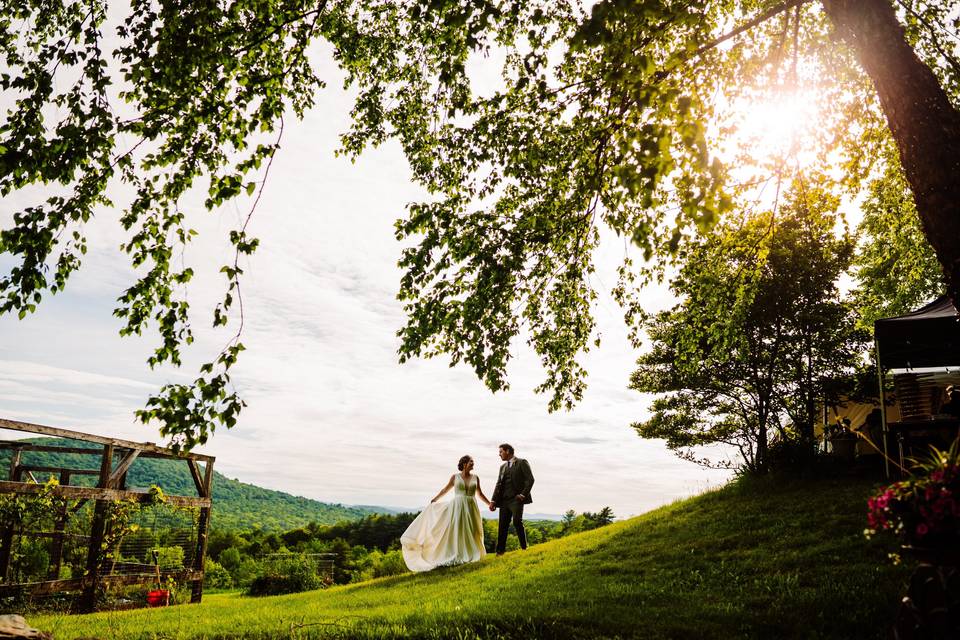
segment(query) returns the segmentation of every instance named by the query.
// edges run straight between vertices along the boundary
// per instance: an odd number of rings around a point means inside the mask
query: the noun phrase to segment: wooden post
[[[91,530],[84,589],[79,604],[80,612],[85,613],[93,612],[96,608],[97,598],[101,590],[100,579],[100,567],[103,551],[102,546],[106,532],[106,512],[107,508],[106,499],[96,498]],[[112,469],[113,447],[112,443],[104,445],[98,484],[98,488],[108,489]]]
[[[17,469],[20,463],[21,457],[21,449],[17,448],[11,451],[11,455],[9,475],[9,480],[16,481]]]
[[[2,535],[2,539],[0,539],[0,582],[5,583],[8,581],[14,531],[12,525],[8,524],[3,528]]]
[[[197,525],[197,542],[194,556],[193,569],[201,573],[201,578],[192,582],[191,603],[201,603],[203,585],[202,574],[204,567],[205,555],[207,544],[207,534],[211,513],[212,501],[210,506],[201,507]],[[212,499],[213,465],[213,460],[207,460],[205,464],[205,470],[203,482],[203,491],[201,497]]]
[[[884,464],[885,474],[886,479],[890,478],[890,462],[888,446],[889,434],[886,413],[886,402],[884,386],[885,382],[882,366],[880,358],[879,344],[875,339],[875,357],[878,375],[879,389],[879,398],[881,406],[881,414]],[[902,463],[902,454],[901,456],[901,465]]]
[[[48,577],[49,580],[56,580],[60,579],[60,571],[62,563],[62,559],[64,540],[64,535],[67,519],[67,501],[65,498],[58,514],[54,529],[55,536],[51,540],[50,559]],[[59,481],[60,485],[69,485],[71,477],[70,471],[64,470],[60,475]]]
[[[138,449],[128,450],[115,469],[110,474],[105,488],[119,488],[125,481],[126,475],[129,470],[140,454]]]
[[[0,538],[0,582],[7,583],[9,576],[9,572],[12,553],[12,548],[14,533],[14,528],[12,523],[7,523],[3,528]],[[11,453],[9,476],[9,481],[19,481],[21,452],[21,449],[14,449]]]

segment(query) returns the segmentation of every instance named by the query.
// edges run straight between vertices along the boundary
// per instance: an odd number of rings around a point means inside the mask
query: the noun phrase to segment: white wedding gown
[[[480,560],[486,555],[483,538],[483,523],[475,497],[478,482],[475,475],[467,485],[459,473],[455,475],[454,494],[451,501],[430,503],[409,526],[400,538],[403,557],[409,569],[416,572],[428,571],[437,567],[461,564]]]

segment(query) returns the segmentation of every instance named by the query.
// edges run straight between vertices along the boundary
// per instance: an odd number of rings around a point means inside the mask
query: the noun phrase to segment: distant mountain
[[[326,503],[260,487],[229,478],[214,470],[212,528],[220,530],[244,530],[256,528],[272,531],[284,531],[304,526],[311,522],[330,524],[348,520],[355,520],[374,513],[390,513],[391,509],[369,506],[353,506]],[[127,475],[127,487],[145,487],[156,484],[169,494],[196,496],[195,486],[186,463],[182,461],[142,458],[135,461]],[[23,452],[20,464],[78,469],[98,469],[100,457],[94,455],[45,452]],[[28,438],[25,442],[55,446],[90,448],[100,448],[92,443],[54,438]],[[10,449],[1,449],[0,454],[0,473],[5,480],[9,475]],[[78,476],[71,484],[95,484],[92,476]],[[47,478],[36,473],[38,481],[43,482]]]

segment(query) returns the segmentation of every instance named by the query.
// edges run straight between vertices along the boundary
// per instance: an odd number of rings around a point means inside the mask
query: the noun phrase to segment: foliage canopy
[[[29,314],[48,292],[61,291],[87,251],[83,225],[99,208],[116,207],[137,279],[117,300],[124,335],[156,327],[161,339],[148,364],[180,363],[181,347],[193,340],[185,289],[194,271],[172,259],[193,236],[179,205],[188,188],[206,185],[208,210],[247,196],[253,212],[287,115],[302,116],[323,84],[307,59],[310,42],[327,40],[357,96],[343,150],[351,155],[392,138],[400,140],[416,179],[434,194],[430,201],[413,204],[396,228],[403,243],[401,295],[409,318],[401,336],[400,359],[443,354],[471,366],[491,390],[504,389],[511,344],[524,337],[543,362],[550,408],[569,407],[583,395],[586,375],[577,358],[594,343],[594,253],[602,224],[634,242],[647,264],[625,263],[620,291],[632,316],[632,276],[652,277],[685,243],[755,197],[758,185],[790,183],[805,150],[823,175],[842,175],[831,189],[857,192],[883,147],[895,142],[907,182],[918,198],[917,211],[953,292],[960,281],[960,199],[953,191],[960,149],[960,67],[954,54],[959,19],[945,3],[923,0],[808,1],[606,0],[587,11],[573,3],[507,0],[333,0],[133,1],[113,25],[104,0],[50,3],[32,0],[6,5],[0,15],[0,87],[12,104],[0,123],[0,196],[36,185],[57,185],[58,194],[16,212],[0,231],[0,253],[14,257],[14,267],[0,279],[0,313]],[[143,421],[157,420],[176,446],[202,444],[217,424],[233,426],[243,403],[230,385],[229,372],[243,348],[237,333],[190,384],[168,384],[137,413]],[[774,158],[751,157],[738,148],[732,130],[751,117],[745,106],[763,97],[810,95],[822,106],[810,135]],[[212,319],[215,327],[242,313],[239,258],[258,246],[245,230],[249,217],[229,234],[237,257],[223,266],[227,290]],[[483,56],[502,59],[502,83],[491,92],[472,83],[470,65]],[[113,202],[110,187],[121,180],[136,193],[129,202]]]
[[[650,419],[633,424],[641,437],[665,439],[668,447],[686,459],[722,466],[742,466],[754,472],[768,469],[772,443],[813,453],[814,425],[818,423],[820,402],[836,398],[843,390],[839,383],[857,369],[868,334],[856,328],[857,316],[850,304],[841,301],[837,283],[850,264],[854,243],[849,234],[835,237],[836,200],[810,188],[793,194],[778,215],[768,211],[741,224],[722,222],[707,236],[681,250],[679,274],[671,280],[671,290],[681,301],[673,308],[648,319],[652,349],[640,357],[630,385],[634,389],[655,394]],[[743,461],[697,459],[696,448],[719,443],[737,448]]]

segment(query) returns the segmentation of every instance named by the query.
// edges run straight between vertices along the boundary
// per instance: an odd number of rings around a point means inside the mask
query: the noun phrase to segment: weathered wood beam
[[[23,422],[0,418],[0,428],[84,441],[105,445],[110,445],[116,448],[137,449],[163,455],[170,458],[184,458],[202,461],[214,460],[211,456],[186,452],[178,454],[171,450],[152,443],[145,442],[141,443],[119,439],[104,437],[71,430]]]
[[[41,595],[67,591],[75,591],[85,588],[89,583],[89,577],[5,585],[0,585],[0,598],[14,596],[22,594]],[[116,586],[136,584],[148,584],[156,582],[156,572],[152,571],[148,573],[121,575],[110,575],[102,576],[99,580],[102,586]],[[202,578],[202,574],[198,577],[195,571],[187,570],[175,570],[173,571],[161,571],[161,579],[170,577],[179,582],[186,582]]]
[[[203,581],[203,574],[205,567],[205,559],[208,537],[208,529],[210,524],[212,500],[213,462],[212,458],[205,465],[202,496],[211,501],[211,505],[200,509],[197,527],[197,543],[194,558],[193,570],[201,576],[192,582],[191,597],[191,603],[198,603],[202,601]]]
[[[108,478],[107,485],[112,488],[116,488],[120,486],[120,481],[127,472],[138,457],[140,453],[136,448],[128,452],[113,471]]]
[[[13,530],[12,526],[8,525],[4,527],[0,536],[0,582],[6,583],[8,579],[12,551],[13,535]]]
[[[21,453],[18,449],[12,452],[11,457],[8,478],[15,481],[17,472],[17,467],[19,466],[21,457]]]
[[[194,482],[196,487],[198,496],[202,497],[206,497],[205,485],[197,462],[193,460],[188,460],[188,465]]]
[[[204,485],[205,487],[204,497],[212,498],[212,493],[213,487],[212,485],[214,476],[213,473],[214,459],[212,458],[205,463]]]
[[[50,488],[51,493],[56,496],[71,499],[123,500],[132,498],[140,502],[148,501],[149,493],[136,491],[59,485]],[[40,493],[46,489],[45,485],[5,481],[0,481],[0,493]],[[172,505],[201,507],[210,506],[211,500],[207,498],[165,495],[167,502]]]
[[[15,440],[13,441],[0,441],[0,450],[10,449],[22,451],[45,452],[67,454],[74,454],[101,455],[103,450],[99,447],[95,448],[71,447],[66,447],[51,445],[43,445],[27,443]],[[147,458],[170,459],[172,455],[165,453],[158,453],[147,451],[140,449],[140,457]],[[118,451],[120,449],[127,450],[124,447],[117,447]],[[177,458],[182,456],[172,456]]]
[[[101,562],[104,556],[105,548],[104,542],[109,524],[106,517],[107,505],[104,499],[99,496],[95,503],[88,547],[85,578],[89,578],[84,585],[82,595],[79,600],[78,607],[82,613],[90,613],[96,610],[96,603],[102,591],[100,579],[102,567]],[[109,488],[109,481],[112,464],[114,447],[112,443],[106,443],[103,447],[103,451],[97,489],[101,491]]]
[[[60,475],[65,472],[75,475],[99,475],[101,471],[92,469],[77,469],[36,465],[20,465],[21,471],[30,472],[51,473]]]
[[[191,603],[198,603],[202,601],[203,583],[203,576],[208,535],[207,533],[210,517],[210,507],[205,507],[200,509],[197,525],[197,540],[194,557],[193,566],[194,572],[199,574],[198,578],[192,581],[191,594]]]

